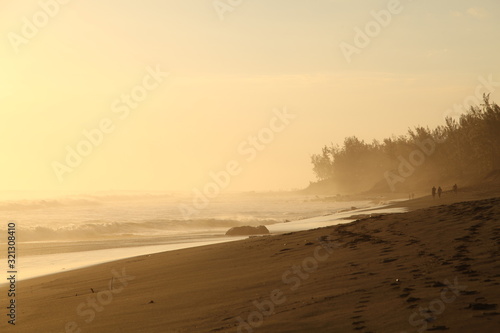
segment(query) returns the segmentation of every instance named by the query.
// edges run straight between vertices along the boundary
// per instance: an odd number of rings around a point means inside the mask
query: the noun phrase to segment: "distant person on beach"
[[[454,184],[453,189],[453,191],[456,195],[458,191],[458,187],[457,184]]]
[[[432,189],[432,195],[434,199],[436,194],[436,189],[434,185]]]
[[[440,186],[438,189],[438,197],[441,198],[442,190],[442,189]]]

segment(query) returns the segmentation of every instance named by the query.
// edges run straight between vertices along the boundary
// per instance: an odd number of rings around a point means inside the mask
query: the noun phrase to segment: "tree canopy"
[[[313,169],[318,181],[327,181],[333,183],[341,191],[355,192],[364,191],[377,187],[392,190],[417,190],[434,182],[458,182],[465,179],[478,178],[500,168],[500,106],[489,101],[489,95],[484,95],[484,101],[482,105],[472,107],[457,119],[447,117],[444,125],[432,129],[419,126],[408,130],[407,135],[387,138],[380,142],[367,143],[354,136],[346,138],[342,145],[327,145],[323,147],[321,153],[312,155],[311,158]]]

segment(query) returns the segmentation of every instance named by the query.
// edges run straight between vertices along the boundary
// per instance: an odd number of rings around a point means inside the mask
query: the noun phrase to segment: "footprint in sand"
[[[435,327],[428,328],[427,331],[436,331],[449,330],[449,328],[445,326],[433,326]]]
[[[411,303],[412,303],[416,302],[420,300],[420,298],[414,297],[409,297],[406,301],[406,302]]]
[[[364,312],[367,307],[365,304],[370,302],[370,300],[372,292],[368,292],[360,288],[359,292],[364,292],[365,294],[360,297],[358,301],[358,305],[355,306],[355,309],[359,309],[353,312],[355,313],[360,313]],[[365,321],[362,315],[356,315],[350,318],[353,319],[352,325],[356,327],[352,328],[355,330],[362,330],[366,328],[365,323]]]
[[[456,271],[461,272],[465,272],[469,270],[470,269],[470,265],[466,264],[462,264],[458,265],[454,267]]]
[[[382,259],[382,263],[388,263],[393,262],[399,259],[397,258],[387,258],[383,260]]]
[[[467,242],[471,242],[471,237],[469,236],[465,236],[460,238],[456,238],[453,240]]]
[[[466,309],[477,310],[481,310],[485,311],[492,310],[496,310],[497,308],[497,304],[478,303],[470,303]]]
[[[413,245],[414,244],[419,243],[422,241],[415,239],[411,239],[411,241],[410,239],[406,245],[407,246]]]
[[[496,316],[500,315],[500,313],[498,312],[483,312],[483,314],[482,315],[486,317],[492,316]]]
[[[391,247],[386,247],[382,249],[381,252],[382,253],[387,253],[394,252],[394,249]]]
[[[353,328],[357,331],[362,330],[366,328],[367,327],[363,325],[364,323],[364,321],[357,321],[359,322],[351,323],[355,326],[357,326]]]

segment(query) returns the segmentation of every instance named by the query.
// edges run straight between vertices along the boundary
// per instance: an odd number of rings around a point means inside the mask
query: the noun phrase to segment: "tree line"
[[[472,107],[457,119],[450,117],[445,118],[445,124],[432,129],[420,126],[408,130],[408,134],[395,137],[385,138],[382,142],[375,140],[368,144],[355,136],[347,137],[341,145],[325,145],[320,153],[311,155],[313,170],[319,183],[331,184],[338,192],[357,192],[371,190],[382,191],[416,191],[427,187],[431,184],[465,182],[483,177],[495,170],[500,169],[500,107],[489,99],[489,95],[484,95],[482,104]]]

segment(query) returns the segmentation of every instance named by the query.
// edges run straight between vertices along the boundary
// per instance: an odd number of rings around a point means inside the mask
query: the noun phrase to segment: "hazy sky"
[[[408,127],[443,125],[446,112],[476,93],[494,89],[492,100],[500,101],[500,68],[499,64],[500,4],[497,0],[407,0],[377,1],[334,0],[61,0],[3,0],[0,4],[0,118],[2,169],[0,184],[1,189],[39,189],[84,190],[99,189],[182,190],[201,189],[211,180],[209,173],[223,171],[232,160],[233,175],[227,190],[273,190],[305,187],[313,177],[309,155],[319,152],[323,145],[342,142],[345,136],[355,135],[368,141],[405,133]],[[478,90],[480,76],[492,82]],[[348,44],[351,53],[347,58],[341,49]],[[90,131],[93,143],[85,136],[84,131]],[[366,29],[370,32],[365,37],[358,32]],[[380,13],[378,24],[372,11]]]

